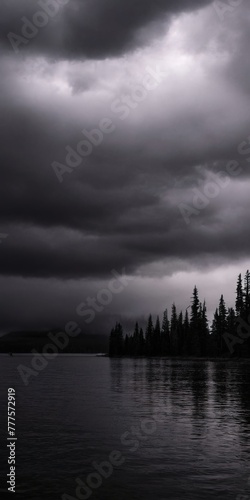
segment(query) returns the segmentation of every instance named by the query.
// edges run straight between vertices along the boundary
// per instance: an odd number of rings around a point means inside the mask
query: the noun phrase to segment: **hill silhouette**
[[[6,353],[10,352],[17,353],[30,353],[34,349],[41,353],[45,345],[52,342],[48,336],[49,332],[55,334],[64,330],[62,329],[55,329],[57,330],[41,331],[12,331],[0,338],[0,353]],[[68,344],[63,350],[58,349],[59,353],[106,353],[108,350],[108,336],[97,334],[96,335],[90,334],[81,334],[76,337],[70,337]]]

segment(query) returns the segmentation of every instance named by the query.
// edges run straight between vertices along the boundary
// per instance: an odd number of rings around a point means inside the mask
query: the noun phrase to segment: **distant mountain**
[[[53,342],[48,336],[49,333],[53,333],[54,335],[63,330],[57,329],[56,330],[44,331],[17,331],[11,332],[0,338],[0,352],[3,353],[11,352],[16,353],[29,353],[35,348],[38,352],[42,352],[45,346]],[[69,343],[64,349],[58,348],[58,352],[65,353],[104,353],[108,352],[108,337],[100,334],[92,335],[94,334],[80,334],[75,337],[68,337]]]

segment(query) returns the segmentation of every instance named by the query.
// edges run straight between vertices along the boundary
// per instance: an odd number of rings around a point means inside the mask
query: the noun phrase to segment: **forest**
[[[176,305],[172,304],[170,319],[167,308],[163,313],[163,317],[161,322],[158,315],[154,323],[151,313],[149,315],[145,332],[136,321],[133,333],[124,335],[122,323],[116,323],[109,336],[109,357],[129,356],[134,357],[145,356],[150,357],[154,356],[187,357],[232,357],[241,358],[250,357],[250,273],[247,269],[243,280],[241,273],[238,277],[236,291],[235,307],[227,307],[222,294],[218,305],[210,328],[208,323],[206,302],[200,302],[197,286],[194,287],[190,306],[183,312],[177,312]]]

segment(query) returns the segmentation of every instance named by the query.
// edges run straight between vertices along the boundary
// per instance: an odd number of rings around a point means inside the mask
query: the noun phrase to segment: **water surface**
[[[37,377],[31,376],[29,386],[25,386],[17,370],[19,363],[31,367],[31,356],[17,356],[12,357],[0,356],[1,384],[0,390],[1,412],[1,488],[6,488],[7,458],[6,445],[7,429],[6,404],[8,387],[16,388],[17,406],[17,498],[40,500],[61,499],[65,493],[76,499],[76,478],[80,477],[84,483],[94,471],[93,460],[99,464],[108,460],[111,452],[115,450],[120,452],[123,463],[95,489],[91,489],[90,499],[114,500],[213,499],[223,500],[236,499],[239,494],[250,495],[249,431],[250,409],[249,381],[250,366],[248,362],[177,361],[164,359],[115,359],[75,356],[61,356],[49,361],[48,365]],[[88,497],[81,490],[83,499]]]

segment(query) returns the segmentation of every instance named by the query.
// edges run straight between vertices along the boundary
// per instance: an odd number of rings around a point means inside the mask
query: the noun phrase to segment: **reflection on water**
[[[248,480],[250,474],[249,459],[249,430],[250,408],[249,384],[250,366],[249,362],[216,362],[155,359],[122,359],[61,357],[49,362],[48,368],[32,379],[28,387],[24,386],[15,368],[24,358],[2,358],[2,381],[0,396],[5,411],[7,387],[14,386],[17,392],[18,478],[18,490],[23,492],[17,497],[36,500],[61,498],[65,492],[75,498],[76,479],[79,475],[84,482],[93,469],[92,461],[101,462],[107,460],[112,450],[120,450],[124,461],[100,487],[92,490],[90,498],[106,500],[119,498],[128,500],[133,499],[159,500],[172,499],[236,499],[238,494],[250,495]],[[1,442],[6,443],[6,416],[1,421]],[[3,453],[1,457],[1,470],[6,471],[7,460]]]

